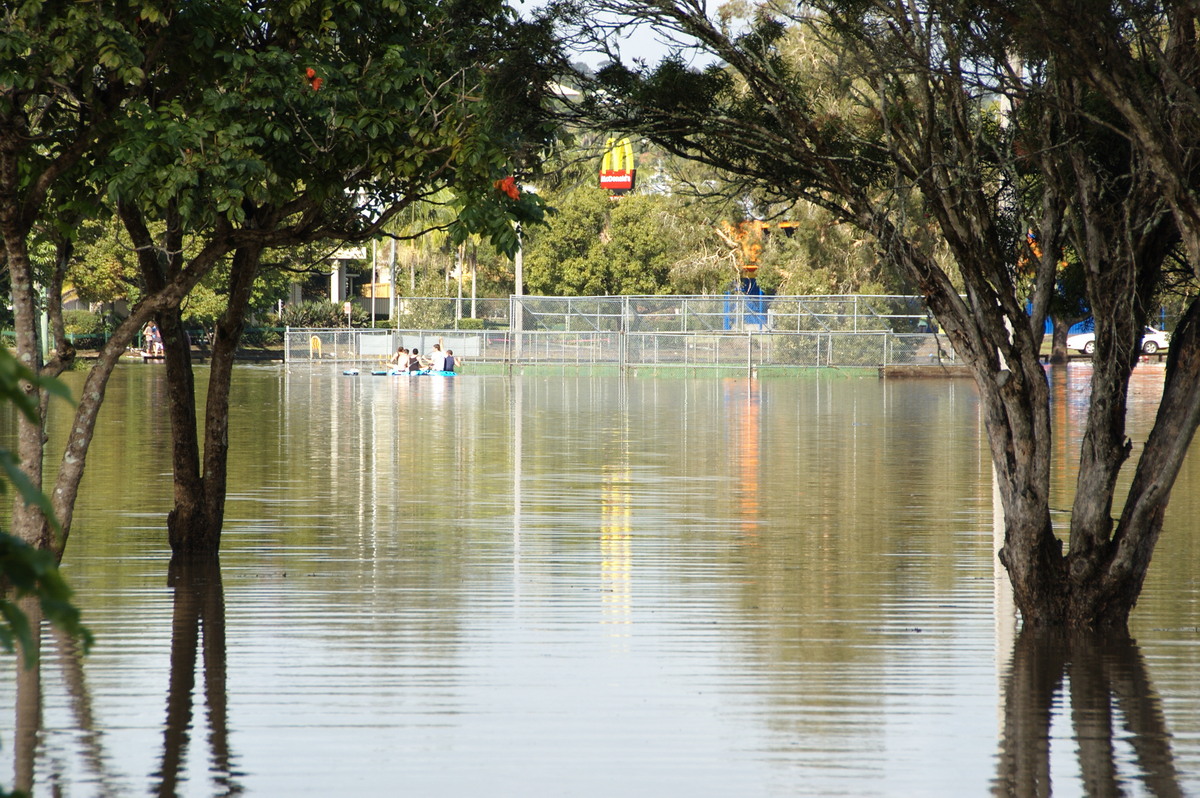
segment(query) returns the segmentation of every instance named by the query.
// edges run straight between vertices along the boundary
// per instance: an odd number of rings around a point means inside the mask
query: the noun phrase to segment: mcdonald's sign
[[[627,191],[634,189],[636,172],[634,162],[632,146],[628,138],[617,140],[610,138],[606,141],[604,154],[599,175],[599,188],[615,191]]]

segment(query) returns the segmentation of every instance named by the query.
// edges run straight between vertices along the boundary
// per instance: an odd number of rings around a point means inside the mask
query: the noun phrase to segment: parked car
[[[1144,329],[1142,343],[1142,352],[1149,355],[1168,348],[1170,337],[1169,333],[1147,325]],[[1068,336],[1067,341],[1067,348],[1089,355],[1095,354],[1095,332],[1086,332]]]

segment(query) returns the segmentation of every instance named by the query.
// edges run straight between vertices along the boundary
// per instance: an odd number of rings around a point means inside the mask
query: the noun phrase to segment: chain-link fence
[[[725,332],[729,331],[870,332],[919,333],[937,329],[922,296],[886,295],[765,296],[730,294],[701,296],[658,295],[571,297],[515,296],[504,298],[437,297],[401,297],[377,300],[379,324],[398,329],[510,329],[526,331],[576,332],[587,331],[636,332]],[[1170,331],[1178,322],[1178,315],[1163,307],[1152,323]]]
[[[798,332],[871,331],[914,332],[932,326],[924,300],[920,297],[840,295],[836,296],[773,296],[733,294],[700,296],[657,295],[572,297],[515,296],[508,298],[398,297],[381,307],[381,314],[393,313],[392,319],[380,322],[397,329],[514,329],[523,331],[578,332],[588,331],[700,333],[704,332],[785,330]]]
[[[927,333],[855,332],[701,332],[688,333],[591,331],[563,332],[376,330],[342,330],[288,330],[285,336],[285,358],[289,363],[323,362],[365,365],[384,362],[401,346],[428,354],[435,342],[452,351],[467,371],[472,363],[512,367],[563,366],[671,369],[757,371],[776,369],[837,368],[879,368],[889,366],[948,365],[956,361],[945,337]]]
[[[946,339],[932,334],[898,334],[887,332],[811,333],[770,332],[741,334],[685,334],[641,333],[625,335],[622,365],[628,367],[680,367],[697,369],[710,368],[748,370],[811,368],[880,368],[888,366],[944,365],[956,362]]]
[[[755,370],[778,368],[869,368],[896,365],[935,365],[955,362],[945,338],[937,335],[924,301],[920,297],[892,296],[721,296],[512,297],[507,300],[478,300],[471,313],[487,312],[473,319],[458,316],[467,300],[448,298],[403,298],[399,307],[398,329],[288,330],[284,353],[286,361],[331,361],[363,364],[384,361],[400,347],[428,352],[435,342],[454,352],[459,361],[511,366],[585,366]]]
[[[509,334],[502,331],[406,330],[370,329],[289,329],[284,332],[284,359],[287,363],[310,361],[357,364],[381,363],[389,359],[401,347],[427,353],[437,344],[454,352],[456,356],[490,362],[504,362],[510,359]]]
[[[396,297],[393,322],[389,325],[398,329],[495,329],[509,326],[510,299],[504,298],[435,297]],[[384,315],[389,309],[385,303],[380,309]]]
[[[525,331],[583,331],[707,333],[729,331],[857,332],[918,332],[930,330],[933,325],[924,300],[920,297],[898,296],[760,296],[733,294],[716,296],[519,297],[511,297],[510,319],[520,319],[519,328]]]

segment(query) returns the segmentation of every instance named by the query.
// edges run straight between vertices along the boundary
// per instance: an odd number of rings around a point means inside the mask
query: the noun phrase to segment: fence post
[[[746,352],[747,358],[747,379],[753,379],[753,358],[752,349],[753,335],[747,328],[747,348]]]
[[[520,295],[513,295],[510,299],[510,330],[513,334],[511,344],[511,359],[519,361],[523,354],[523,330],[524,322],[522,301]]]

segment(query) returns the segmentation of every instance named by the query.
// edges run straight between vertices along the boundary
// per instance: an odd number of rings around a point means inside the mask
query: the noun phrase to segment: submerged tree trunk
[[[169,390],[175,470],[175,505],[168,517],[168,535],[172,550],[177,556],[216,555],[219,549],[227,487],[227,468],[229,441],[229,399],[234,361],[244,328],[251,292],[261,258],[261,246],[246,246],[235,250],[229,282],[228,305],[216,325],[213,338],[205,413],[203,451],[201,455],[196,436],[196,402],[188,342],[177,317],[166,321],[177,331],[168,342],[164,327],[164,346],[167,350]]]
[[[1083,628],[1124,627],[1141,591],[1169,494],[1196,426],[1200,389],[1198,336],[1191,332],[1194,304],[1171,348],[1177,362],[1168,368],[1168,387],[1152,437],[1138,462],[1138,474],[1114,532],[1113,507],[1119,476],[1133,449],[1125,434],[1126,398],[1130,376],[1138,361],[1141,334],[1167,257],[1179,233],[1154,180],[1124,153],[1095,148],[1096,129],[1080,114],[1080,88],[1065,79],[1058,84],[1057,129],[1070,136],[1067,142],[1034,155],[1070,199],[1073,210],[1069,237],[1085,266],[1087,290],[1097,327],[1097,351],[1067,549],[1055,533],[1050,511],[1050,473],[1054,454],[1046,375],[1040,360],[1042,328],[1030,322],[1013,280],[1005,235],[981,174],[985,154],[969,127],[952,126],[949,142],[931,133],[924,148],[908,147],[910,131],[897,132],[892,157],[920,189],[961,270],[962,288],[950,280],[925,249],[894,226],[890,210],[854,184],[844,183],[837,192],[857,204],[856,219],[880,241],[887,256],[917,283],[960,356],[974,371],[1005,513],[1006,535],[1000,554],[1026,625]],[[922,98],[931,119],[937,107],[955,109],[952,118],[966,120],[971,116],[956,89],[931,82]],[[1053,275],[1054,259],[1044,258],[1039,267]],[[1155,453],[1172,441],[1171,455]]]
[[[219,542],[220,518],[223,499],[214,511],[207,475],[202,470],[200,444],[197,435],[196,401],[189,342],[183,326],[179,304],[185,293],[173,302],[159,304],[156,318],[163,338],[164,361],[168,384],[168,410],[172,431],[171,450],[175,505],[168,517],[168,537],[173,550],[216,553]],[[182,256],[182,230],[171,213],[162,246],[156,244],[140,212],[132,206],[122,205],[120,209],[123,222],[137,248],[139,269],[148,287],[155,291],[173,281],[178,282],[180,274],[193,271],[197,273],[189,288],[233,247],[224,235],[230,229],[222,222],[201,254],[207,259],[201,264],[194,258],[185,271]],[[210,385],[221,382],[220,371],[215,360]]]
[[[204,493],[204,480],[200,463],[200,445],[198,436],[194,379],[189,342],[183,326],[181,314],[177,308],[159,315],[158,322],[163,341],[164,361],[167,380],[167,402],[172,435],[172,469],[174,481],[174,506],[167,518],[168,538],[173,550],[178,551],[177,538],[200,539],[208,526]]]
[[[208,246],[191,261],[190,268],[160,282],[133,308],[129,317],[119,325],[100,351],[84,381],[51,489],[45,486],[45,414],[47,410],[47,396],[40,397],[41,416],[37,424],[19,418],[17,451],[22,469],[34,484],[46,491],[59,526],[57,535],[40,510],[18,499],[14,504],[12,526],[14,534],[33,545],[50,551],[61,561],[72,526],[74,508],[98,416],[113,369],[144,323],[160,308],[176,306],[221,255],[223,243]],[[44,373],[49,369],[56,375],[65,367],[70,355],[60,343],[66,339],[61,328],[61,317],[51,323],[59,348],[49,365],[42,364],[39,313],[34,299],[32,270],[19,225],[5,230],[5,254],[12,272],[14,312],[19,318],[14,325],[17,331],[17,353],[22,362]],[[51,307],[61,308],[61,302],[52,298]]]
[[[61,561],[72,526],[74,507],[100,409],[104,399],[109,379],[120,358],[141,327],[151,316],[159,303],[178,302],[187,290],[184,286],[177,285],[137,305],[130,316],[121,323],[100,351],[83,384],[50,499],[62,531],[49,547]],[[48,528],[43,534],[46,541],[51,540]]]

